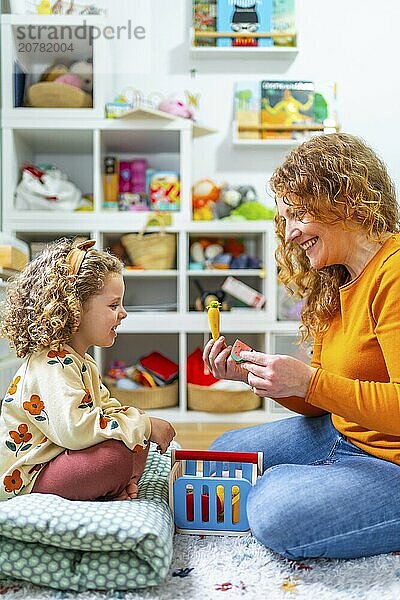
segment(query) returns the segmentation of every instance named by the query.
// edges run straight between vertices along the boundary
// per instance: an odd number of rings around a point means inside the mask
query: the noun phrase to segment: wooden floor
[[[252,425],[251,423],[242,424],[238,423],[230,423],[206,423],[202,424],[198,423],[175,423],[174,427],[177,433],[175,439],[183,448],[190,449],[207,449],[210,445],[219,435],[225,431],[236,429],[243,427],[248,427]]]

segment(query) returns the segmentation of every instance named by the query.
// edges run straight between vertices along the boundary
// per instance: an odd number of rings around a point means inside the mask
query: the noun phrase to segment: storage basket
[[[258,409],[261,405],[261,398],[253,393],[251,390],[237,391],[230,391],[218,389],[213,389],[206,386],[202,386],[194,384],[188,384],[188,408],[192,410],[217,413],[234,413]]]
[[[146,233],[143,231],[137,234],[126,234],[121,237],[121,241],[132,263],[145,269],[164,270],[174,268],[176,249],[175,234],[168,234],[163,231],[152,233]]]
[[[178,405],[178,393],[179,387],[178,380],[169,385],[155,388],[142,388],[135,390],[126,390],[118,388],[112,378],[104,377],[103,381],[110,393],[111,397],[115,397],[120,401],[122,405],[131,406],[143,409],[150,409],[174,407]]]
[[[89,108],[93,106],[92,96],[85,91],[71,85],[55,82],[40,82],[30,86],[27,93],[27,98],[29,106],[37,108]]]

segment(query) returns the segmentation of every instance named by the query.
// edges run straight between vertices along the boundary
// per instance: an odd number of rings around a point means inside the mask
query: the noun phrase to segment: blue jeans
[[[300,416],[225,433],[214,442],[210,449],[224,451],[262,451],[264,455],[264,472],[250,492],[247,507],[248,519],[254,536],[267,547],[290,559],[298,559],[310,557],[353,558],[392,552],[400,549],[400,466],[372,456],[347,441],[333,426],[329,415],[314,418],[308,418]]]

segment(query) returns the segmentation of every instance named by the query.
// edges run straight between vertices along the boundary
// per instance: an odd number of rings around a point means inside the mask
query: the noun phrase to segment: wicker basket
[[[115,380],[104,376],[103,381],[109,391],[111,396],[116,398],[124,405],[144,409],[150,409],[174,407],[178,405],[178,391],[179,387],[178,380],[167,386],[152,388],[141,388],[137,390],[126,390],[118,388],[115,384]]]
[[[28,106],[40,108],[88,108],[93,106],[92,96],[85,91],[71,85],[55,82],[40,82],[30,86],[27,93]]]
[[[218,389],[210,389],[209,387],[192,384],[188,384],[188,409],[216,413],[234,413],[258,409],[261,405],[261,398],[253,393],[251,390],[237,391],[229,391]]]
[[[148,233],[128,234],[121,236],[121,241],[132,263],[145,269],[164,270],[173,268],[175,263],[176,246],[175,235],[162,232]]]

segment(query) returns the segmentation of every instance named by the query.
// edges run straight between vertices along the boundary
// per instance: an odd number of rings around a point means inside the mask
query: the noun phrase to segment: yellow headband
[[[81,267],[83,261],[87,253],[96,244],[95,240],[87,240],[76,245],[68,254],[66,258],[66,262],[69,268],[70,275],[77,275]]]

